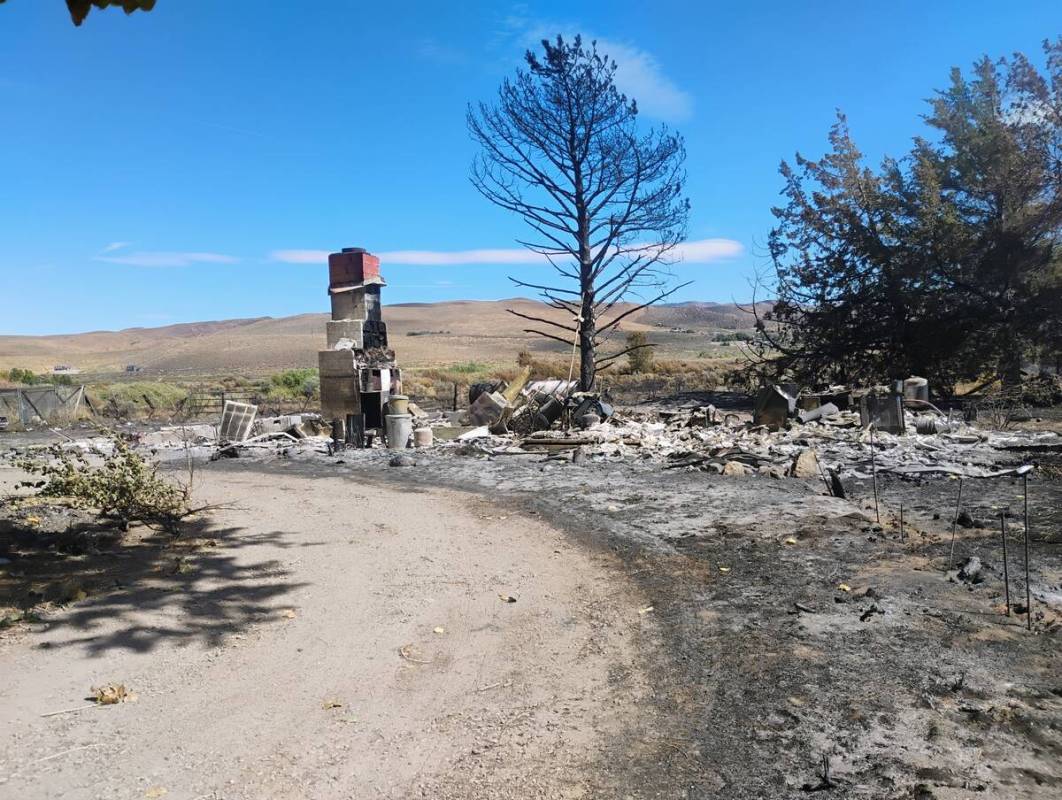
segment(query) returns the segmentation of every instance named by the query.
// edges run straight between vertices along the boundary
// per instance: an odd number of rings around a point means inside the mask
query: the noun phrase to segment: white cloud
[[[626,95],[636,100],[640,112],[658,119],[674,122],[686,120],[692,116],[693,102],[691,95],[677,87],[663,72],[655,57],[642,49],[612,41],[598,39],[598,50],[613,59],[617,65],[615,80],[616,86]]]
[[[407,250],[375,253],[384,265],[395,264],[426,266],[529,264],[547,264],[545,257],[524,248],[497,248],[493,249],[476,249],[457,251]],[[711,263],[740,255],[745,250],[740,242],[723,237],[683,242],[668,255],[676,260],[685,263]],[[298,249],[272,251],[270,255],[271,260],[294,264],[326,264],[329,252],[324,250]]]
[[[585,46],[596,40],[598,52],[614,60],[617,65],[615,82],[621,92],[636,100],[640,113],[666,122],[678,122],[688,119],[693,113],[693,98],[689,93],[679,88],[664,72],[660,63],[654,55],[635,45],[592,35],[576,24],[538,21],[516,13],[503,21],[503,30],[499,35],[502,40],[509,38],[523,50],[530,49],[538,54],[543,39],[554,40],[559,33],[566,41],[572,41],[580,32]]]
[[[299,249],[276,250],[270,253],[270,260],[293,264],[318,264],[327,263],[329,251],[325,250]]]
[[[99,255],[92,260],[123,265],[146,267],[184,267],[200,263],[225,264],[237,263],[240,259],[228,255],[206,252],[133,251],[127,254],[115,256]]]
[[[673,252],[676,259],[684,263],[691,263],[706,264],[728,259],[741,255],[744,251],[743,245],[736,240],[721,238],[704,239],[684,242],[677,246]]]
[[[107,245],[101,250],[101,254],[109,253],[129,246],[130,242],[112,242]]]

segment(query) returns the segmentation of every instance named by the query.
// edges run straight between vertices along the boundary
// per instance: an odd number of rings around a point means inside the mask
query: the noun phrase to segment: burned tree
[[[913,150],[901,160],[885,159],[879,170],[867,169],[842,116],[830,134],[831,152],[816,162],[797,155],[796,165],[782,164],[785,204],[773,210],[778,223],[768,239],[775,273],[773,309],[758,320],[760,339],[753,348],[753,370],[767,377],[786,375],[803,382],[872,382],[918,373],[939,386],[997,377],[1007,384],[1020,382],[1023,361],[1040,349],[1054,347],[1062,316],[1062,40],[1044,44],[1048,75],[1042,77],[1020,53],[1009,61],[980,60],[969,78],[954,69],[950,86],[932,99],[926,121],[936,134],[935,140],[916,138]]]
[[[679,287],[668,288],[670,253],[685,236],[689,204],[683,195],[685,150],[681,136],[663,127],[642,132],[637,128],[637,103],[619,92],[615,84],[616,63],[597,51],[596,42],[585,48],[579,36],[569,43],[558,36],[555,42],[543,41],[544,56],[526,53],[527,68],[501,84],[496,106],[483,103],[468,109],[468,130],[482,149],[471,169],[472,184],[492,203],[519,214],[535,234],[520,243],[546,258],[562,279],[563,285],[534,284],[511,278],[517,286],[536,290],[550,307],[565,313],[559,320],[511,312],[551,329],[526,331],[578,348],[580,360],[579,384],[584,391],[593,388],[597,371],[608,368],[631,348],[603,354],[598,351],[625,317],[674,293]],[[636,303],[619,305],[634,296]]]
[[[93,7],[104,9],[110,6],[117,6],[122,8],[126,14],[130,14],[137,10],[149,11],[154,8],[156,0],[65,0],[74,26],[80,26]],[[1,5],[6,0],[0,0]]]

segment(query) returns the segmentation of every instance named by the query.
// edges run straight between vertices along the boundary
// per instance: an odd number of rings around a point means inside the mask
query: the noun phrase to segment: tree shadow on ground
[[[0,521],[0,555],[10,560],[0,584],[0,605],[45,616],[49,636],[41,648],[82,647],[93,657],[115,649],[146,653],[163,643],[217,647],[224,638],[265,620],[281,618],[280,600],[307,584],[291,580],[291,570],[273,558],[255,561],[241,558],[239,551],[249,547],[282,548],[317,545],[313,542],[292,542],[288,533],[277,531],[250,536],[238,527],[219,527],[206,517],[184,523],[180,537],[144,528],[120,535],[104,526],[80,525],[55,535],[28,528],[24,522],[8,519]]]

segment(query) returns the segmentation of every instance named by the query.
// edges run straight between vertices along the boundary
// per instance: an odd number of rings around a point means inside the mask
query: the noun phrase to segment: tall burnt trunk
[[[580,377],[580,391],[591,391],[594,387],[596,376],[596,333],[595,296],[589,240],[588,224],[584,223],[580,231],[580,287],[581,301],[579,331]]]
[[[584,291],[581,310],[582,322],[580,326],[579,342],[580,362],[580,391],[591,391],[594,387],[596,376],[596,367],[595,363],[596,353],[595,339],[596,333],[596,323],[593,300],[593,294]]]

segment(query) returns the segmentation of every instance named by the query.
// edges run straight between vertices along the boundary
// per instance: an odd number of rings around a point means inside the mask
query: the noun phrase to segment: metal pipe
[[[1024,527],[1025,525],[1024,539],[1025,580],[1026,594],[1027,629],[1031,631],[1031,600],[1030,577],[1030,556],[1029,541],[1030,533],[1028,499],[1028,473],[1026,472],[1023,477]]]
[[[1006,613],[1008,617],[1011,615],[1011,608],[1009,592],[1009,581],[1008,558],[1006,536],[1006,530],[1005,513],[1001,511],[1000,515],[1003,552],[1003,560],[1005,591]]]
[[[876,466],[876,449],[874,433],[874,424],[871,423],[870,428],[872,455],[872,476],[874,500],[875,505],[876,521],[880,526],[880,514],[878,496],[878,490]]]

